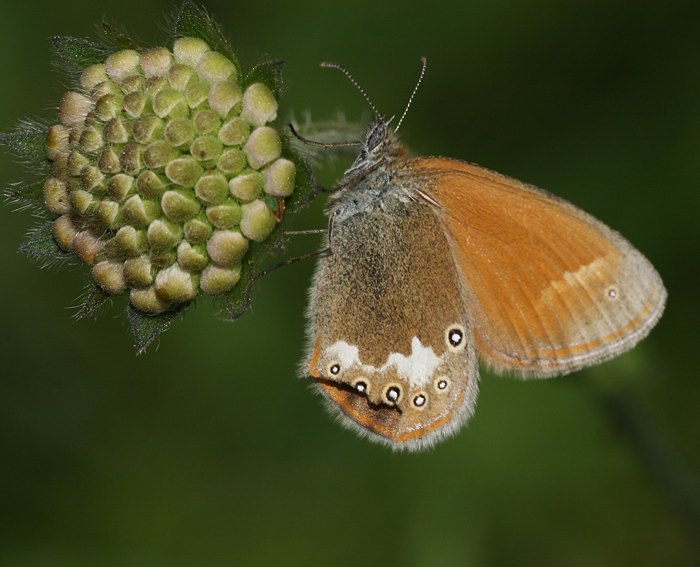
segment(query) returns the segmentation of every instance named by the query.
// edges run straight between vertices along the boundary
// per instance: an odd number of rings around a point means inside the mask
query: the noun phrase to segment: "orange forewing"
[[[576,207],[541,190],[465,162],[440,158],[409,160],[407,174],[418,178],[420,190],[441,209],[440,215],[450,240],[455,262],[463,277],[479,355],[498,370],[512,370],[526,376],[548,376],[565,373],[609,358],[632,347],[648,333],[662,313],[666,295],[662,282],[651,264],[620,235]]]

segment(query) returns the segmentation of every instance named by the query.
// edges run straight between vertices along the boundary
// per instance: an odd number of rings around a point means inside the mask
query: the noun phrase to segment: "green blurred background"
[[[74,321],[72,308],[86,280],[85,270],[42,270],[15,253],[32,215],[0,211],[2,367],[0,382],[0,566],[358,565],[451,566],[669,566],[700,565],[697,475],[700,468],[700,381],[698,377],[698,223],[700,219],[700,2],[434,0],[430,2],[228,2],[207,1],[247,68],[268,53],[287,62],[283,116],[311,111],[316,119],[332,118],[341,109],[351,120],[369,116],[365,103],[339,73],[316,66],[329,58],[347,65],[385,113],[401,112],[417,75],[420,55],[429,56],[429,71],[401,134],[414,153],[459,157],[552,190],[620,231],[655,263],[670,291],[667,312],[650,337],[636,350],[604,365],[559,380],[524,382],[483,372],[477,415],[459,435],[426,454],[402,455],[364,441],[332,422],[296,370],[304,345],[304,310],[313,261],[274,272],[258,289],[253,310],[234,324],[223,322],[209,302],[202,301],[145,355],[136,358],[125,319],[118,308],[96,321]],[[155,46],[165,39],[155,22],[176,3],[127,0],[109,3],[40,1],[6,6],[0,21],[0,131],[9,131],[21,116],[51,117],[67,82],[50,65],[49,35],[89,35],[104,14],[126,25],[136,37]],[[5,152],[0,157],[1,186],[24,177],[20,164]],[[294,220],[297,228],[320,228],[324,223],[321,201]],[[293,253],[317,247],[315,236],[293,249]],[[339,174],[327,169],[326,182]]]

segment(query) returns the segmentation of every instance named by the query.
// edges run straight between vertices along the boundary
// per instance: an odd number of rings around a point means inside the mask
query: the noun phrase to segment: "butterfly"
[[[429,447],[457,432],[474,413],[478,391],[479,360],[498,373],[515,374],[526,379],[559,376],[605,361],[633,347],[650,332],[663,313],[667,293],[660,277],[649,261],[618,233],[570,203],[543,190],[464,161],[441,157],[410,157],[396,135],[426,70],[425,58],[421,74],[396,129],[378,112],[365,92],[342,66],[330,62],[321,65],[340,69],[365,96],[376,116],[360,145],[360,154],[330,194],[326,210],[330,224],[311,287],[308,314],[308,354],[302,366],[342,422],[361,434],[395,449],[414,451]]]

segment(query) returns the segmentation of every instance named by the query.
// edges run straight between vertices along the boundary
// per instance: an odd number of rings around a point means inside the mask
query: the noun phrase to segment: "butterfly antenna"
[[[334,62],[322,62],[319,66],[326,68],[334,68],[340,70],[351,82],[359,91],[365,99],[375,114],[377,116],[381,116],[377,109],[370,98],[366,92],[354,78],[346,68],[339,64]]]
[[[408,111],[421,84],[426,71],[427,65],[427,58],[422,56],[421,61],[422,66],[420,74],[415,86],[411,94],[408,102],[395,130],[397,133]]]

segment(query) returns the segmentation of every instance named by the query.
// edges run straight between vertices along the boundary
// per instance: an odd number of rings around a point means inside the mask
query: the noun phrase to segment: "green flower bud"
[[[228,146],[241,145],[248,139],[250,132],[250,125],[241,118],[233,118],[225,123],[218,132],[219,139],[224,145]]]
[[[140,195],[147,199],[160,199],[165,191],[170,186],[166,177],[151,170],[143,170],[138,176],[136,180],[136,187]]]
[[[82,73],[80,79],[80,85],[85,92],[91,92],[94,88],[97,85],[108,80],[108,78],[104,64],[95,64],[86,68]]]
[[[203,55],[197,64],[197,72],[202,79],[211,83],[215,83],[229,79],[233,81],[237,80],[237,72],[233,63],[223,55],[217,52],[209,51]]]
[[[193,157],[200,162],[213,162],[220,156],[223,148],[221,143],[216,136],[200,136],[193,141],[190,148],[190,152]]]
[[[96,263],[92,270],[92,274],[93,278],[106,293],[113,295],[117,295],[123,293],[126,288],[126,283],[123,274],[123,265],[119,262],[109,260]]]
[[[172,266],[176,262],[177,258],[176,253],[174,249],[161,250],[151,249],[149,256],[153,266],[158,269],[163,269]]]
[[[217,132],[221,124],[221,120],[215,112],[206,108],[205,110],[201,110],[194,113],[192,121],[195,129],[198,134],[203,135]]]
[[[89,159],[79,152],[77,151],[72,151],[68,156],[67,167],[68,165],[68,171],[70,175],[75,176],[79,175],[83,167],[87,166],[90,162]]]
[[[145,228],[154,220],[159,217],[161,212],[158,202],[149,200],[145,200],[139,195],[133,195],[125,201],[122,211],[124,222],[128,223],[137,228]]]
[[[283,157],[279,132],[266,125],[277,117],[278,106],[271,89],[259,82],[242,89],[236,64],[198,38],[180,37],[173,44],[172,50],[162,47],[141,51],[125,49],[109,54],[104,62],[85,67],[75,88],[63,96],[59,105],[58,122],[46,131],[46,155],[52,163],[53,173],[43,184],[45,210],[58,217],[52,221],[52,233],[60,248],[90,265],[93,280],[110,296],[128,292],[132,306],[143,313],[157,314],[194,299],[198,293],[217,294],[228,292],[238,283],[251,240],[263,241],[276,226],[275,214],[263,199],[289,197],[295,185],[295,163]]]
[[[160,77],[166,75],[169,71],[173,61],[173,57],[169,50],[165,48],[153,48],[141,54],[139,63],[144,75],[146,78],[155,77]]]
[[[83,217],[87,217],[92,215],[97,204],[97,200],[95,198],[90,192],[83,190],[75,190],[70,192],[69,199],[71,209],[75,211]]]
[[[230,291],[240,281],[241,266],[238,265],[227,268],[211,264],[206,267],[201,274],[200,283],[200,287],[204,293],[211,295],[218,295]]]
[[[51,160],[55,160],[59,154],[69,152],[69,139],[70,129],[62,124],[51,126],[47,131],[46,146],[46,155]]]
[[[204,171],[201,165],[194,159],[187,157],[172,160],[165,168],[165,174],[170,181],[175,184],[186,188],[193,187]]]
[[[183,240],[177,247],[177,261],[181,268],[188,272],[198,272],[202,270],[208,265],[209,261],[204,245],[197,244],[193,245],[188,242]]]
[[[225,230],[216,230],[207,243],[206,249],[209,256],[213,261],[220,265],[229,267],[241,262],[240,261],[248,250],[248,241],[239,231]]]
[[[118,116],[122,109],[124,96],[121,94],[108,94],[100,98],[95,105],[94,112],[96,117],[103,122],[107,121]]]
[[[275,228],[276,222],[275,216],[266,204],[261,200],[256,200],[241,206],[243,216],[240,224],[240,228],[243,234],[251,240],[259,242],[265,240]]]
[[[154,169],[162,169],[178,156],[179,152],[165,141],[161,140],[152,143],[148,146],[146,148],[143,154],[143,159],[145,166]]]
[[[242,202],[249,202],[259,197],[262,192],[263,186],[263,177],[260,172],[250,169],[248,169],[230,180],[229,187],[231,194]]]
[[[59,119],[62,124],[69,127],[80,125],[84,123],[88,113],[93,109],[93,102],[88,98],[83,95],[76,92],[68,92],[63,97],[59,106]]]
[[[121,210],[119,204],[116,202],[107,200],[103,200],[96,206],[96,215],[106,229],[114,229],[119,226],[121,219]]]
[[[131,50],[122,50],[109,55],[105,61],[105,69],[108,76],[115,81],[119,81],[127,77],[138,73],[139,60],[140,58],[138,52]]]
[[[209,220],[215,227],[224,229],[227,228],[232,228],[236,226],[240,223],[242,216],[241,206],[234,199],[227,199],[224,203],[207,207],[206,211],[206,215]]]
[[[124,174],[117,174],[110,178],[108,182],[108,191],[111,197],[120,203],[131,193],[134,186],[134,177]]]
[[[99,129],[93,126],[91,126],[84,129],[81,134],[79,141],[81,151],[87,154],[91,154],[96,152],[102,148],[104,144],[102,133]]]
[[[123,149],[119,158],[121,168],[123,172],[132,175],[136,175],[142,170],[142,161],[143,145],[133,143],[129,143]]]
[[[106,147],[101,153],[97,162],[98,167],[103,173],[110,174],[114,174],[121,171],[121,167],[120,156],[113,147]]]
[[[82,185],[85,190],[95,193],[99,193],[104,186],[103,183],[105,176],[97,167],[86,165],[81,169],[80,174]]]
[[[145,255],[127,259],[124,263],[123,268],[123,275],[127,284],[134,287],[144,287],[149,286],[153,283],[155,271],[154,271],[149,257]]]
[[[136,289],[132,289],[130,293],[130,303],[137,309],[145,313],[153,315],[161,313],[167,310],[169,306],[169,304],[158,297],[153,286],[148,288]]]
[[[255,126],[263,126],[267,123],[275,120],[277,116],[278,106],[276,99],[268,87],[261,83],[256,83],[249,86],[246,90],[243,96],[243,106],[241,116],[245,121]]]
[[[223,118],[227,116],[231,110],[236,105],[242,100],[242,95],[240,87],[235,83],[227,81],[214,84],[208,94],[208,100],[209,106]]]
[[[118,230],[112,240],[118,249],[120,256],[129,257],[139,256],[144,253],[147,249],[148,244],[145,230],[138,230],[131,226],[124,226]]]
[[[73,239],[71,245],[72,250],[78,257],[82,261],[87,264],[92,265],[94,262],[97,255],[101,250],[103,248],[104,244],[99,238],[90,231],[83,231],[77,233]]]
[[[158,117],[150,115],[140,118],[132,123],[132,132],[135,141],[141,144],[147,144],[161,137],[163,130],[163,122]]]
[[[161,207],[165,215],[172,221],[181,222],[187,221],[197,215],[201,208],[201,204],[190,191],[184,190],[171,190],[165,192],[161,199]]]
[[[277,197],[287,197],[293,192],[295,181],[295,176],[296,168],[294,163],[286,159],[282,158],[277,160],[262,170],[262,174],[264,179],[264,191],[268,194]]]
[[[226,148],[221,154],[218,159],[216,164],[219,170],[229,176],[234,176],[241,172],[246,167],[246,157],[242,150],[235,148]]]
[[[174,58],[177,63],[181,63],[192,67],[196,67],[204,55],[211,50],[208,44],[199,38],[184,37],[176,40],[173,45]]]
[[[55,178],[48,178],[44,184],[44,201],[47,208],[50,211],[57,214],[67,214],[70,210],[70,205],[66,185],[62,180]]]
[[[252,132],[244,147],[248,162],[252,168],[258,169],[280,157],[281,151],[281,142],[278,132],[269,127],[259,127]]]
[[[72,242],[78,232],[69,214],[64,214],[52,222],[52,231],[58,245],[65,251],[71,250]]]
[[[175,303],[181,303],[192,300],[196,297],[199,280],[197,276],[190,273],[184,270],[177,264],[173,265],[160,271],[157,275],[155,281],[155,287],[156,295],[163,301]]]
[[[150,247],[157,250],[166,250],[174,247],[179,243],[182,238],[183,232],[181,225],[163,218],[152,221],[148,227],[147,236]]]
[[[220,204],[227,198],[229,191],[228,184],[225,176],[220,173],[208,173],[199,178],[195,185],[195,194],[201,201],[207,204]]]
[[[195,134],[195,128],[191,120],[183,118],[177,118],[169,121],[164,130],[164,138],[165,142],[177,148],[188,145],[193,141]]]
[[[124,97],[123,104],[124,110],[129,117],[134,118],[140,117],[144,112],[149,101],[147,95],[141,92],[132,92]]]
[[[185,90],[185,97],[190,108],[194,109],[200,107],[208,99],[209,87],[207,82],[191,79]]]
[[[183,94],[173,89],[164,88],[153,98],[153,110],[157,116],[161,118],[170,117],[187,117],[189,113],[189,106]]]
[[[108,121],[105,125],[103,132],[104,139],[109,143],[114,144],[124,144],[128,142],[130,137],[126,121],[119,116]]]
[[[199,215],[199,216],[186,222],[184,225],[184,235],[187,240],[192,243],[204,243],[210,238],[213,232],[213,227],[205,215]]]
[[[168,80],[171,87],[175,90],[183,93],[195,74],[195,70],[190,66],[183,64],[175,64],[170,70],[168,74]]]

